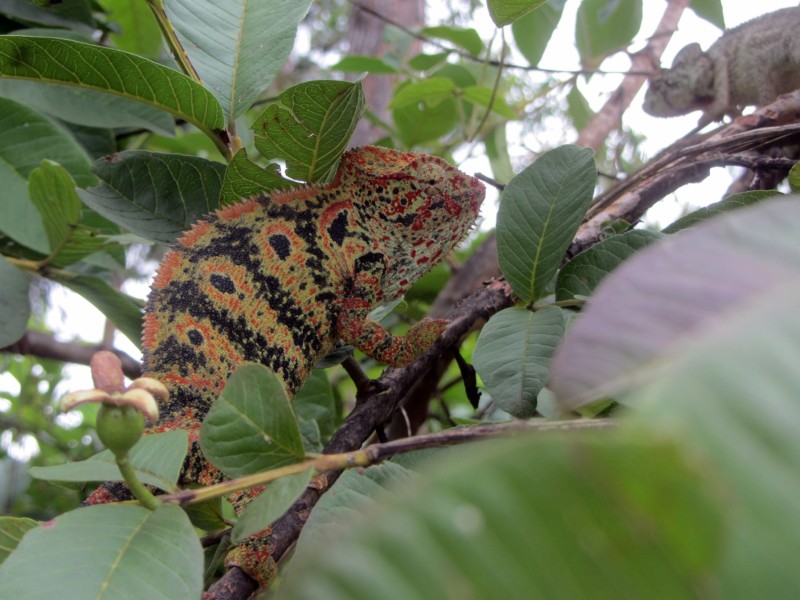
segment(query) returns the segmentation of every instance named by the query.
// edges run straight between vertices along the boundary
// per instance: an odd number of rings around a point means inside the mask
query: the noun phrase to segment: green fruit
[[[144,429],[144,417],[142,413],[132,406],[118,406],[111,404],[103,404],[99,409],[96,419],[96,427],[99,438],[108,449],[117,457],[124,456],[136,443],[140,438]]]

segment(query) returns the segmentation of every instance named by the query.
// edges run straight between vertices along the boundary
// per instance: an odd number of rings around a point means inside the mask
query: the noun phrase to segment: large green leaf
[[[247,475],[297,462],[304,458],[304,451],[297,423],[286,393],[279,378],[262,364],[250,363],[237,368],[204,420],[200,434],[200,444],[204,455],[211,463],[231,478]]]
[[[84,88],[15,79],[0,79],[0,96],[11,99],[64,121],[90,127],[117,128],[142,128],[166,135],[173,135],[175,127],[174,120],[170,114],[148,105],[121,97]]]
[[[480,36],[476,30],[450,26],[436,26],[423,28],[419,33],[427,38],[442,39],[449,41],[461,47],[473,55],[480,55],[484,48],[483,42]]]
[[[208,91],[185,75],[141,57],[121,51],[68,40],[27,36],[0,36],[0,77],[70,85],[108,93],[145,103],[168,112],[193,124],[210,135],[223,127],[223,115],[220,105]]]
[[[706,20],[721,29],[725,29],[725,23],[723,10],[721,0],[692,0],[689,7],[700,17]]]
[[[474,365],[496,405],[513,416],[525,419],[535,414],[538,394],[544,386],[549,374],[549,364],[554,351],[564,335],[565,321],[561,309],[552,306],[533,312],[518,308],[505,309],[492,317],[482,330],[473,354]]]
[[[660,233],[644,230],[632,230],[609,238],[598,243],[574,257],[559,271],[556,286],[556,300],[568,300],[573,298],[577,295],[590,296],[595,288],[604,277],[630,256],[640,249],[661,238]]]
[[[286,163],[286,175],[292,179],[308,182],[326,181],[333,176],[337,164],[364,109],[364,97],[361,82],[354,83],[335,81],[311,81],[293,86],[280,94],[276,102],[269,105],[253,125],[256,146],[263,156],[269,159],[283,159]]]
[[[254,3],[243,0],[165,0],[165,9],[192,63],[206,86],[220,100],[227,122],[231,122],[249,108],[270,84],[292,50],[298,25],[308,11],[313,0],[260,0]]]
[[[544,294],[580,224],[592,198],[596,175],[591,151],[568,145],[549,151],[511,180],[503,192],[497,219],[497,241],[500,266],[516,295],[526,302],[535,301]]]
[[[490,15],[496,26],[501,27],[507,25],[524,16],[546,2],[548,0],[488,0],[487,2]]]
[[[188,450],[188,433],[182,430],[171,431],[143,436],[130,451],[130,460],[139,480],[146,484],[154,486],[168,492],[177,492],[177,483],[181,468]],[[59,465],[39,467],[31,467],[30,474],[38,479],[61,482],[88,482],[123,481],[122,477],[113,454],[108,449],[86,460]]]
[[[135,346],[139,347],[142,333],[142,309],[141,302],[115,289],[103,281],[97,278],[60,270],[58,271],[49,271],[46,277],[58,282],[84,297],[103,313]]]
[[[512,28],[514,39],[518,48],[530,65],[537,66],[561,17],[566,0],[550,0],[533,11],[514,21]]]
[[[103,0],[103,6],[109,14],[109,19],[118,25],[118,29],[112,33],[111,38],[118,49],[134,53],[154,59],[158,58],[160,52],[163,46],[161,32],[152,11],[146,2],[139,0]]]
[[[800,204],[797,197],[772,199],[722,215],[649,246],[624,263],[600,284],[593,296],[592,301],[573,325],[554,358],[548,386],[569,406],[573,407],[626,390],[674,372],[692,347],[712,340],[730,328],[735,329],[749,312],[758,310],[772,298],[793,297],[800,285],[800,242],[796,233],[800,225]],[[734,374],[750,372],[745,365],[726,361]],[[789,327],[795,311],[774,313]],[[791,360],[791,355],[782,355],[781,360]]]
[[[87,205],[111,221],[146,238],[165,243],[172,243],[199,218],[212,212],[217,208],[225,170],[223,164],[197,157],[139,151],[127,151],[97,160],[93,171],[101,180],[101,185],[78,193]]]
[[[299,421],[312,421],[316,423],[323,440],[327,441],[334,431],[337,424],[336,406],[331,385],[328,380],[327,373],[324,369],[314,369],[310,376],[292,399],[292,405]]]
[[[134,505],[99,505],[80,509],[62,515],[42,526],[28,531],[15,551],[0,567],[0,587],[4,598],[24,598],[29,600],[125,598],[131,600],[197,600],[202,592],[203,554],[199,541],[185,513],[176,506],[162,506],[153,511]]]
[[[453,96],[456,89],[456,85],[451,79],[443,77],[430,77],[419,81],[411,83],[399,89],[395,94],[389,106],[390,109],[398,109],[410,105],[417,105],[424,102],[426,106],[434,107],[443,101]]]
[[[783,195],[776,190],[750,190],[729,196],[720,201],[706,206],[696,210],[678,219],[662,230],[663,232],[671,234],[692,226],[716,215],[740,208],[752,205],[768,198]]]
[[[41,2],[36,3],[29,0],[4,0],[0,5],[0,12],[16,20],[55,27],[71,28],[89,33],[97,27],[96,23],[92,15],[92,8],[90,0],[69,0],[65,2],[55,3],[48,2],[45,8]]]
[[[639,30],[642,18],[642,0],[615,0],[611,3],[607,0],[583,0],[579,7],[576,22],[576,41],[582,64],[587,67],[595,67],[608,55],[627,46]]]
[[[25,332],[30,312],[29,293],[30,279],[21,271],[9,263],[0,255],[0,348],[5,347],[19,340]]]
[[[378,509],[357,511],[356,520],[344,521],[293,564],[281,588],[281,597],[290,600],[324,597],[329,600],[479,598],[643,598],[647,597],[690,598],[709,590],[708,574],[719,556],[722,533],[719,502],[708,492],[715,473],[700,468],[680,454],[678,446],[641,437],[610,436],[532,437],[478,445],[447,454],[435,467],[412,483],[403,485]]]

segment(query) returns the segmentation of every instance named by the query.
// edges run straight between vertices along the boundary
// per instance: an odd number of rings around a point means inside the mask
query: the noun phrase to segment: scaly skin
[[[324,186],[299,188],[245,201],[223,209],[193,227],[165,257],[154,280],[146,311],[143,342],[145,375],[162,381],[170,391],[169,400],[160,407],[160,423],[150,431],[188,429],[192,446],[182,472],[181,485],[218,483],[223,476],[202,457],[197,441],[200,424],[232,372],[243,362],[260,362],[276,372],[291,397],[306,380],[315,361],[333,349],[337,338],[390,365],[407,365],[431,346],[447,322],[427,319],[416,324],[403,336],[394,336],[366,317],[373,308],[400,296],[459,242],[474,222],[484,195],[483,185],[434,156],[366,146],[344,154],[334,181]],[[225,564],[238,566],[262,584],[272,578],[275,563],[269,557],[268,529],[248,540],[230,553]],[[109,502],[120,497],[120,485],[109,484],[94,492],[89,503]],[[259,490],[251,490],[230,498],[239,513]]]

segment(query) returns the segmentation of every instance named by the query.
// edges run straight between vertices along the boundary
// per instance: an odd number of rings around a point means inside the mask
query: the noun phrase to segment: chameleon
[[[676,56],[670,69],[664,69],[651,77],[644,101],[644,111],[654,116],[667,117],[687,114],[701,109],[703,113],[698,125],[702,127],[725,116],[738,116],[742,106],[767,104],[782,94],[800,88],[800,7],[792,7],[765,14],[727,31],[704,53],[696,42],[685,46]]]
[[[393,335],[367,317],[372,308],[401,296],[464,237],[476,220],[485,191],[481,183],[434,156],[366,145],[344,153],[333,181],[325,185],[300,187],[247,199],[221,209],[195,224],[166,255],[157,270],[146,305],[143,332],[143,376],[160,380],[169,390],[169,398],[161,402],[159,422],[148,431],[188,430],[191,445],[179,483],[209,485],[223,480],[222,474],[203,458],[197,441],[201,422],[233,371],[244,362],[260,362],[277,374],[290,397],[303,385],[316,361],[342,340],[378,360],[397,367],[409,363],[427,350],[445,328],[447,321],[423,319],[401,336]],[[234,548],[227,556],[226,566],[237,566],[264,586],[272,577],[276,568],[269,554],[267,529]],[[129,497],[123,483],[107,483],[86,500],[91,505]],[[229,498],[239,513],[258,491],[248,491]]]

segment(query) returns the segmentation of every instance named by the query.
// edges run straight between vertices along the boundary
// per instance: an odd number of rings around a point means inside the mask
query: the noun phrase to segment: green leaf
[[[49,247],[41,216],[29,198],[27,181],[14,166],[8,163],[0,155],[0,179],[3,183],[3,200],[0,204],[0,232],[15,242],[39,253],[44,257],[49,253]]]
[[[556,287],[556,299],[560,301],[572,299],[576,296],[590,296],[603,278],[625,260],[642,248],[662,238],[660,234],[645,230],[632,230],[609,238],[598,243],[574,257],[559,271]]]
[[[694,211],[678,219],[662,230],[665,233],[672,234],[706,220],[716,215],[721,214],[744,207],[755,204],[763,200],[777,196],[783,195],[776,190],[750,190],[729,196],[720,201]]]
[[[736,329],[743,318],[761,308],[770,298],[792,297],[800,283],[800,245],[796,233],[800,224],[800,203],[796,197],[767,200],[757,205],[722,215],[644,249],[622,265],[599,286],[590,303],[573,325],[554,358],[548,385],[567,406],[575,407],[675,373],[689,350],[695,346],[710,343],[730,329]],[[737,373],[751,372],[742,364],[730,363],[724,360]],[[778,313],[786,322],[786,328],[792,327],[788,313]],[[792,360],[787,355],[779,360]]]
[[[242,147],[234,156],[226,168],[220,194],[222,204],[231,204],[239,201],[244,198],[248,198],[273,191],[291,187],[296,184],[281,177],[279,165],[272,163],[266,168],[261,167],[247,158],[246,150]]]
[[[101,92],[76,87],[15,79],[0,79],[0,95],[67,122],[92,127],[115,128],[142,128],[166,135],[174,135],[174,120],[168,113],[139,102]]]
[[[497,27],[502,27],[512,23],[517,19],[521,18],[541,5],[546,3],[548,0],[487,0],[489,12],[492,19]]]
[[[295,180],[309,182],[327,181],[333,176],[340,157],[345,149],[365,106],[363,90],[360,82],[353,83],[337,81],[312,81],[293,86],[280,94],[276,102],[269,105],[253,125],[256,147],[266,159],[283,159],[286,163],[286,176]]]
[[[102,180],[99,186],[86,190],[80,190],[79,194],[85,203],[107,219],[145,238],[165,243],[172,243],[198,219],[217,209],[225,168],[223,164],[197,157],[141,151],[127,151],[97,160],[93,172]]]
[[[292,405],[299,421],[312,421],[317,423],[320,435],[326,442],[335,430],[337,423],[336,407],[332,388],[324,369],[314,369],[309,377],[292,400]]]
[[[721,0],[692,0],[689,6],[699,17],[706,20],[721,29],[726,29]]]
[[[514,119],[519,118],[517,114],[505,101],[499,94],[493,96],[494,93],[492,89],[484,86],[471,86],[464,88],[461,92],[462,98],[466,100],[488,108],[489,106],[496,113],[508,119]]]
[[[31,200],[41,214],[45,230],[47,234],[51,253],[55,253],[52,262],[57,265],[66,265],[74,263],[91,254],[100,250],[108,244],[107,240],[99,236],[97,231],[80,225],[81,209],[81,202],[75,190],[75,183],[66,170],[56,163],[44,160],[40,167],[31,172],[29,179],[29,192]]]
[[[393,120],[397,128],[399,137],[406,146],[410,147],[440,138],[453,130],[458,123],[458,106],[456,98],[452,97],[432,107],[410,104],[393,111]]]
[[[408,66],[415,70],[422,71],[426,71],[444,62],[451,53],[449,52],[442,52],[433,54],[420,53],[408,60]]]
[[[796,520],[800,483],[796,473],[800,458],[800,405],[797,392],[800,386],[798,338],[800,326],[795,304],[800,288],[796,262],[792,279],[754,292],[751,299],[695,334],[690,333],[676,348],[668,369],[625,399],[635,408],[636,424],[656,439],[677,440],[686,453],[706,465],[722,480],[720,487],[726,491],[723,506],[730,522],[723,558],[716,568],[716,595],[720,598],[792,598],[800,582],[793,558],[800,543],[800,525]],[[764,224],[753,209],[745,209],[753,218],[746,223],[754,228]],[[767,245],[761,248],[764,269],[770,269]],[[785,243],[788,238],[789,223],[780,233],[773,230]],[[796,233],[798,211],[793,210],[792,221]],[[716,280],[715,287],[724,287],[727,278]],[[768,242],[768,229],[763,231],[762,242]],[[694,232],[689,230],[677,236],[677,240]],[[749,249],[754,240],[742,240]],[[743,232],[744,218],[736,229]],[[788,261],[778,259],[784,269]]]
[[[563,12],[565,0],[551,0],[539,6],[537,10],[531,12],[514,21],[512,25],[512,31],[517,47],[530,65],[536,66],[540,61]]]
[[[443,77],[431,77],[415,82],[411,83],[399,89],[395,94],[389,105],[389,109],[395,109],[402,108],[409,105],[416,105],[422,103],[430,107],[435,107],[443,101],[453,96],[456,89],[455,83],[450,79]]]
[[[397,73],[397,69],[379,58],[361,55],[348,55],[329,68],[334,71],[353,72],[359,73],[366,72],[374,74],[392,74]]]
[[[578,10],[576,22],[576,40],[582,64],[588,68],[598,66],[605,57],[629,45],[640,29],[642,17],[642,0],[616,0],[612,2],[605,0],[584,0]]]
[[[179,507],[164,505],[153,511],[135,505],[97,505],[69,512],[27,533],[13,554],[4,562],[0,571],[0,587],[5,597],[39,600],[90,598],[160,598],[174,600],[197,600],[202,592],[203,553],[199,541],[185,513]]]
[[[283,477],[269,484],[266,489],[250,502],[232,530],[231,536],[233,543],[239,543],[244,539],[265,529],[288,510],[305,489],[311,480],[314,470],[312,466],[304,471],[294,475]]]
[[[37,6],[29,0],[4,0],[0,8],[0,12],[13,19],[25,22],[35,23],[52,27],[72,28],[81,31],[90,32],[98,27],[92,15],[92,8],[88,0],[71,0],[67,2],[57,3],[48,2],[46,7]]]
[[[304,451],[296,419],[281,380],[262,364],[249,363],[237,368],[204,420],[200,433],[200,443],[203,453],[207,459],[229,477],[234,478],[298,462],[304,458]]]
[[[249,108],[271,83],[292,50],[298,25],[308,11],[313,0],[260,0],[254,3],[243,0],[167,0],[165,4],[166,12],[191,60],[206,86],[219,99],[227,123],[231,122]]]
[[[602,435],[567,437],[525,436],[519,439],[484,443],[444,455],[436,466],[409,485],[398,486],[379,509],[357,511],[357,520],[340,520],[343,526],[335,527],[308,552],[297,556],[281,586],[281,597],[289,600],[324,597],[332,600],[476,598],[590,598],[607,599],[652,597],[654,588],[662,598],[691,598],[704,593],[709,572],[719,559],[723,531],[719,500],[711,494],[714,472],[700,469],[673,445],[642,437]]]
[[[0,564],[2,564],[18,545],[26,532],[38,526],[38,523],[32,519],[0,516]]]
[[[591,151],[572,145],[566,145],[545,153],[508,183],[503,193],[497,220],[498,257],[502,271],[517,296],[526,302],[535,301],[544,294],[580,224],[592,198],[596,177],[596,172]]]
[[[466,29],[458,27],[447,26],[424,27],[419,33],[427,38],[442,39],[449,41],[458,46],[464,49],[472,55],[480,55],[484,49],[484,45],[478,33],[473,29]]]
[[[790,170],[788,176],[788,181],[790,188],[793,193],[797,193],[800,192],[800,163],[796,163]]]
[[[72,85],[116,95],[145,103],[168,112],[193,124],[210,135],[224,126],[221,107],[214,97],[200,85],[185,75],[141,57],[121,51],[68,40],[20,36],[0,36],[0,77]]]
[[[147,2],[139,0],[104,0],[103,5],[109,15],[110,19],[119,26],[119,31],[111,34],[111,38],[118,49],[155,59],[159,57],[162,47],[162,38],[158,24]]]
[[[188,448],[188,433],[182,429],[160,433],[144,435],[130,451],[130,459],[137,476],[143,483],[157,487],[167,492],[176,492],[178,479]],[[30,475],[36,478],[49,481],[72,482],[90,482],[119,481],[123,480],[113,455],[108,449],[83,461],[43,467],[30,467]]]
[[[8,99],[0,99],[0,136],[3,142],[0,146],[0,160],[10,166],[20,175],[25,178],[46,159],[59,163],[70,173],[79,185],[83,186],[92,184],[97,180],[91,173],[91,161],[72,136],[45,116],[23,105]],[[0,49],[5,38],[0,37]]]
[[[591,108],[588,102],[579,89],[577,85],[572,85],[567,97],[567,114],[576,130],[581,131],[589,122],[595,113]]]
[[[48,271],[47,277],[65,286],[84,297],[103,313],[136,347],[140,346],[142,327],[142,307],[140,302],[120,292],[101,280],[94,277],[85,276],[74,274],[68,271]]]
[[[532,417],[536,411],[538,394],[546,383],[549,373],[549,364],[555,349],[564,335],[565,320],[560,308],[550,306],[534,312],[518,308],[505,309],[492,317],[482,329],[473,354],[473,363],[493,401],[503,410],[518,418]]]
[[[25,332],[30,312],[29,292],[30,280],[24,273],[12,265],[0,255],[0,349],[18,341]]]

